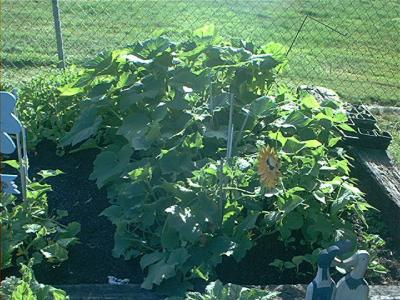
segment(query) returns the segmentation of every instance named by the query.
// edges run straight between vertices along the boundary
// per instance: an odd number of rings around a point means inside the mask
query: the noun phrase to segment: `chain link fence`
[[[59,0],[59,10],[66,65],[79,64],[100,51],[124,46],[149,37],[154,31],[163,30],[178,41],[183,36],[181,32],[193,30],[207,23],[213,23],[221,35],[249,40],[258,43],[278,42],[291,49],[289,56],[289,68],[283,76],[285,80],[295,84],[307,84],[322,85],[333,89],[349,100],[375,101],[397,104],[400,94],[400,0],[376,0],[372,1],[358,0],[198,0]],[[44,70],[55,68],[59,62],[51,0],[1,0],[1,55],[3,80],[20,81],[40,73]]]

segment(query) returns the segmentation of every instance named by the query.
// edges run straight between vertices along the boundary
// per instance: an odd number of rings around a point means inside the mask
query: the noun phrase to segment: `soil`
[[[98,216],[109,204],[104,189],[98,189],[94,182],[88,179],[93,167],[93,162],[96,156],[96,151],[84,151],[59,157],[56,153],[56,145],[49,143],[41,143],[34,153],[29,154],[30,167],[29,171],[31,179],[38,171],[49,169],[53,170],[58,169],[62,170],[65,174],[49,178],[45,181],[52,185],[53,191],[48,193],[49,210],[55,214],[56,209],[67,210],[70,215],[61,220],[66,224],[75,220],[81,224],[81,231],[78,235],[79,243],[69,248],[69,259],[59,265],[50,265],[45,263],[35,266],[35,273],[39,282],[50,284],[107,283],[107,276],[115,276],[119,278],[129,278],[131,283],[142,283],[143,277],[138,261],[129,261],[113,258],[111,254],[114,242],[114,227],[106,218]]]
[[[379,285],[395,285],[400,286],[400,240],[394,240],[390,234],[386,224],[382,219],[380,212],[371,210],[365,216],[366,220],[370,227],[369,230],[371,234],[377,234],[386,242],[385,248],[378,250],[377,257],[378,262],[387,268],[387,273],[383,274],[374,274],[367,273],[367,279],[370,284]]]
[[[257,245],[251,249],[243,259],[238,263],[232,258],[224,257],[223,262],[217,269],[218,278],[224,282],[230,282],[242,285],[291,284],[302,284],[309,283],[315,275],[310,264],[301,264],[298,273],[296,269],[287,269],[280,273],[277,268],[269,265],[278,257],[282,260],[289,260],[294,256],[299,255],[311,250],[299,247],[285,249],[284,244],[278,241],[278,235],[271,235],[259,241]]]
[[[87,179],[93,168],[93,161],[97,153],[96,151],[84,151],[60,157],[56,153],[56,146],[50,143],[42,143],[37,148],[36,152],[30,154],[30,176],[33,177],[39,170],[48,169],[61,169],[65,174],[50,178],[46,181],[53,186],[53,191],[48,194],[49,207],[52,212],[57,209],[68,210],[69,216],[63,219],[65,223],[76,221],[81,224],[81,231],[78,237],[80,242],[69,249],[69,259],[59,265],[51,265],[43,263],[35,267],[35,273],[39,282],[56,285],[66,284],[107,283],[107,276],[114,276],[121,279],[128,278],[131,283],[142,283],[143,276],[138,260],[127,261],[112,257],[111,253],[114,242],[114,227],[106,218],[98,216],[109,204],[104,189],[98,189],[94,182]],[[282,243],[277,240],[277,236],[269,236],[257,244],[240,263],[225,257],[222,264],[217,268],[217,276],[224,282],[231,282],[244,285],[251,285],[306,283],[312,281],[314,271],[308,264],[300,264],[299,274],[295,269],[288,270],[281,273],[269,264],[278,256],[282,259],[289,258],[294,255],[301,254],[304,249],[285,249]],[[396,246],[389,236],[385,236],[389,241],[386,249],[381,254],[382,258],[381,262],[389,268],[390,272],[383,276],[371,278],[373,284],[391,284],[400,282],[400,247]],[[16,270],[6,270],[3,275],[13,274]]]

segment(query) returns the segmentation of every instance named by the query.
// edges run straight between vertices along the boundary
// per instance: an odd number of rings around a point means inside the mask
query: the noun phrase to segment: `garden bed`
[[[93,167],[93,161],[98,151],[88,150],[60,157],[56,153],[56,146],[49,142],[38,144],[36,151],[30,154],[30,172],[32,176],[42,169],[61,169],[65,174],[47,179],[52,186],[53,192],[49,193],[49,205],[51,211],[62,210],[67,210],[70,215],[63,220],[67,222],[78,221],[81,225],[81,231],[78,237],[80,242],[70,248],[68,260],[59,265],[52,266],[46,263],[36,266],[36,276],[39,281],[49,284],[78,284],[103,283],[107,282],[107,276],[114,276],[118,278],[128,278],[131,283],[141,283],[144,278],[138,260],[126,261],[122,258],[118,259],[112,256],[115,228],[106,218],[98,215],[109,205],[104,189],[98,189],[94,182],[88,179]],[[264,239],[253,249],[249,253],[241,263],[237,263],[232,259],[224,259],[224,263],[217,270],[219,277],[222,281],[243,284],[260,284],[305,283],[312,280],[313,274],[310,265],[298,275],[295,270],[289,270],[284,273],[277,274],[276,269],[269,265],[277,256],[285,253],[288,260],[294,255],[302,253],[302,248],[285,250],[282,243],[277,240],[278,236],[271,236],[270,239]],[[9,271],[15,273],[17,268]],[[262,257],[258,253],[263,253]]]
[[[115,258],[111,255],[114,244],[114,227],[106,218],[98,215],[109,205],[104,189],[98,189],[93,181],[88,179],[96,153],[92,150],[83,151],[61,157],[56,154],[56,146],[48,142],[39,144],[35,153],[30,153],[30,173],[34,174],[40,169],[61,169],[65,174],[47,179],[54,191],[49,194],[49,200],[50,210],[68,210],[69,215],[64,222],[78,221],[81,225],[80,242],[71,247],[68,260],[59,265],[41,264],[35,267],[37,279],[41,282],[58,285],[73,284],[99,284],[107,282],[107,276],[114,276],[118,278],[128,278],[132,284],[140,284],[144,277],[137,259],[128,261]],[[280,272],[269,264],[277,257],[289,259],[307,249],[296,248],[284,249],[283,244],[277,240],[276,235],[262,240],[252,249],[248,253],[244,259],[239,263],[230,258],[224,258],[222,263],[217,269],[218,277],[224,282],[230,282],[245,285],[288,284],[305,284],[311,281],[314,275],[310,265],[301,265],[298,274],[294,268]],[[381,260],[388,269],[389,273],[371,277],[367,272],[367,280],[375,284],[391,284],[395,285],[400,283],[400,247],[390,237],[384,224],[379,223],[374,225],[388,241],[387,248],[380,252]],[[16,269],[12,269],[2,275],[7,275],[15,273]],[[375,212],[370,218],[379,219],[379,214]]]

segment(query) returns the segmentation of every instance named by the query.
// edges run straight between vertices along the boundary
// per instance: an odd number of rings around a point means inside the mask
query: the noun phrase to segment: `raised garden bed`
[[[127,261],[111,257],[114,229],[106,218],[97,216],[108,204],[105,191],[97,188],[94,182],[87,180],[92,168],[92,163],[97,151],[86,151],[68,155],[63,157],[56,155],[56,146],[51,143],[41,143],[38,147],[36,152],[30,154],[30,170],[32,174],[41,169],[52,169],[61,168],[66,174],[56,177],[50,178],[49,182],[53,187],[53,191],[49,195],[50,209],[54,211],[58,209],[69,209],[69,215],[65,221],[79,221],[82,225],[82,230],[79,235],[80,243],[70,248],[69,259],[60,265],[52,266],[45,264],[35,266],[37,281],[64,287],[70,293],[73,299],[159,299],[155,294],[139,289],[138,285],[143,281],[143,275],[138,260]],[[277,254],[287,251],[288,258],[297,251],[301,254],[302,248],[285,250],[280,243],[271,243],[276,237],[258,243],[239,264],[232,259],[226,258],[218,268],[218,276],[222,281],[235,283],[243,285],[255,285],[306,284],[311,281],[314,275],[311,268],[300,268],[301,273],[297,273],[294,269],[285,271],[281,273],[269,265]],[[400,265],[400,248],[397,243],[393,241],[385,251],[395,252],[395,256],[390,256],[386,264],[389,267],[389,273],[380,277],[366,278],[375,284],[387,284],[398,285],[400,281],[400,272],[395,272]],[[364,184],[360,187],[368,193],[368,199],[378,199],[382,204],[382,199],[373,187],[377,185],[366,180],[372,175],[365,175],[365,167],[357,166],[355,175],[363,179]],[[278,289],[289,295],[281,299],[292,299],[291,296],[302,297],[304,291],[303,287],[298,288],[288,285]],[[119,278],[128,278],[133,285],[127,286],[114,286],[105,284],[109,275]],[[391,214],[394,222],[388,221],[388,229],[397,235],[396,222],[400,219],[392,214],[396,212],[388,203],[385,212]],[[377,297],[382,287],[373,288],[371,296],[375,295],[372,299],[385,299]],[[1,274],[5,276],[17,273],[15,268]],[[375,153],[375,162],[377,157],[382,158],[377,151],[373,152],[368,150],[362,153]],[[139,296],[143,298],[124,298],[127,294]],[[394,293],[395,289],[388,287]],[[395,269],[390,269],[391,264]],[[374,217],[380,217],[377,213]],[[371,188],[366,190],[367,185]]]

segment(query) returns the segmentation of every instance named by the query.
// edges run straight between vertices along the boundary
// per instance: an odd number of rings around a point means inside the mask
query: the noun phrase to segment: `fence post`
[[[65,60],[63,44],[60,15],[59,4],[59,0],[52,0],[52,4],[54,23],[55,32],[56,36],[57,48],[59,63],[59,67],[64,68],[65,68]]]

